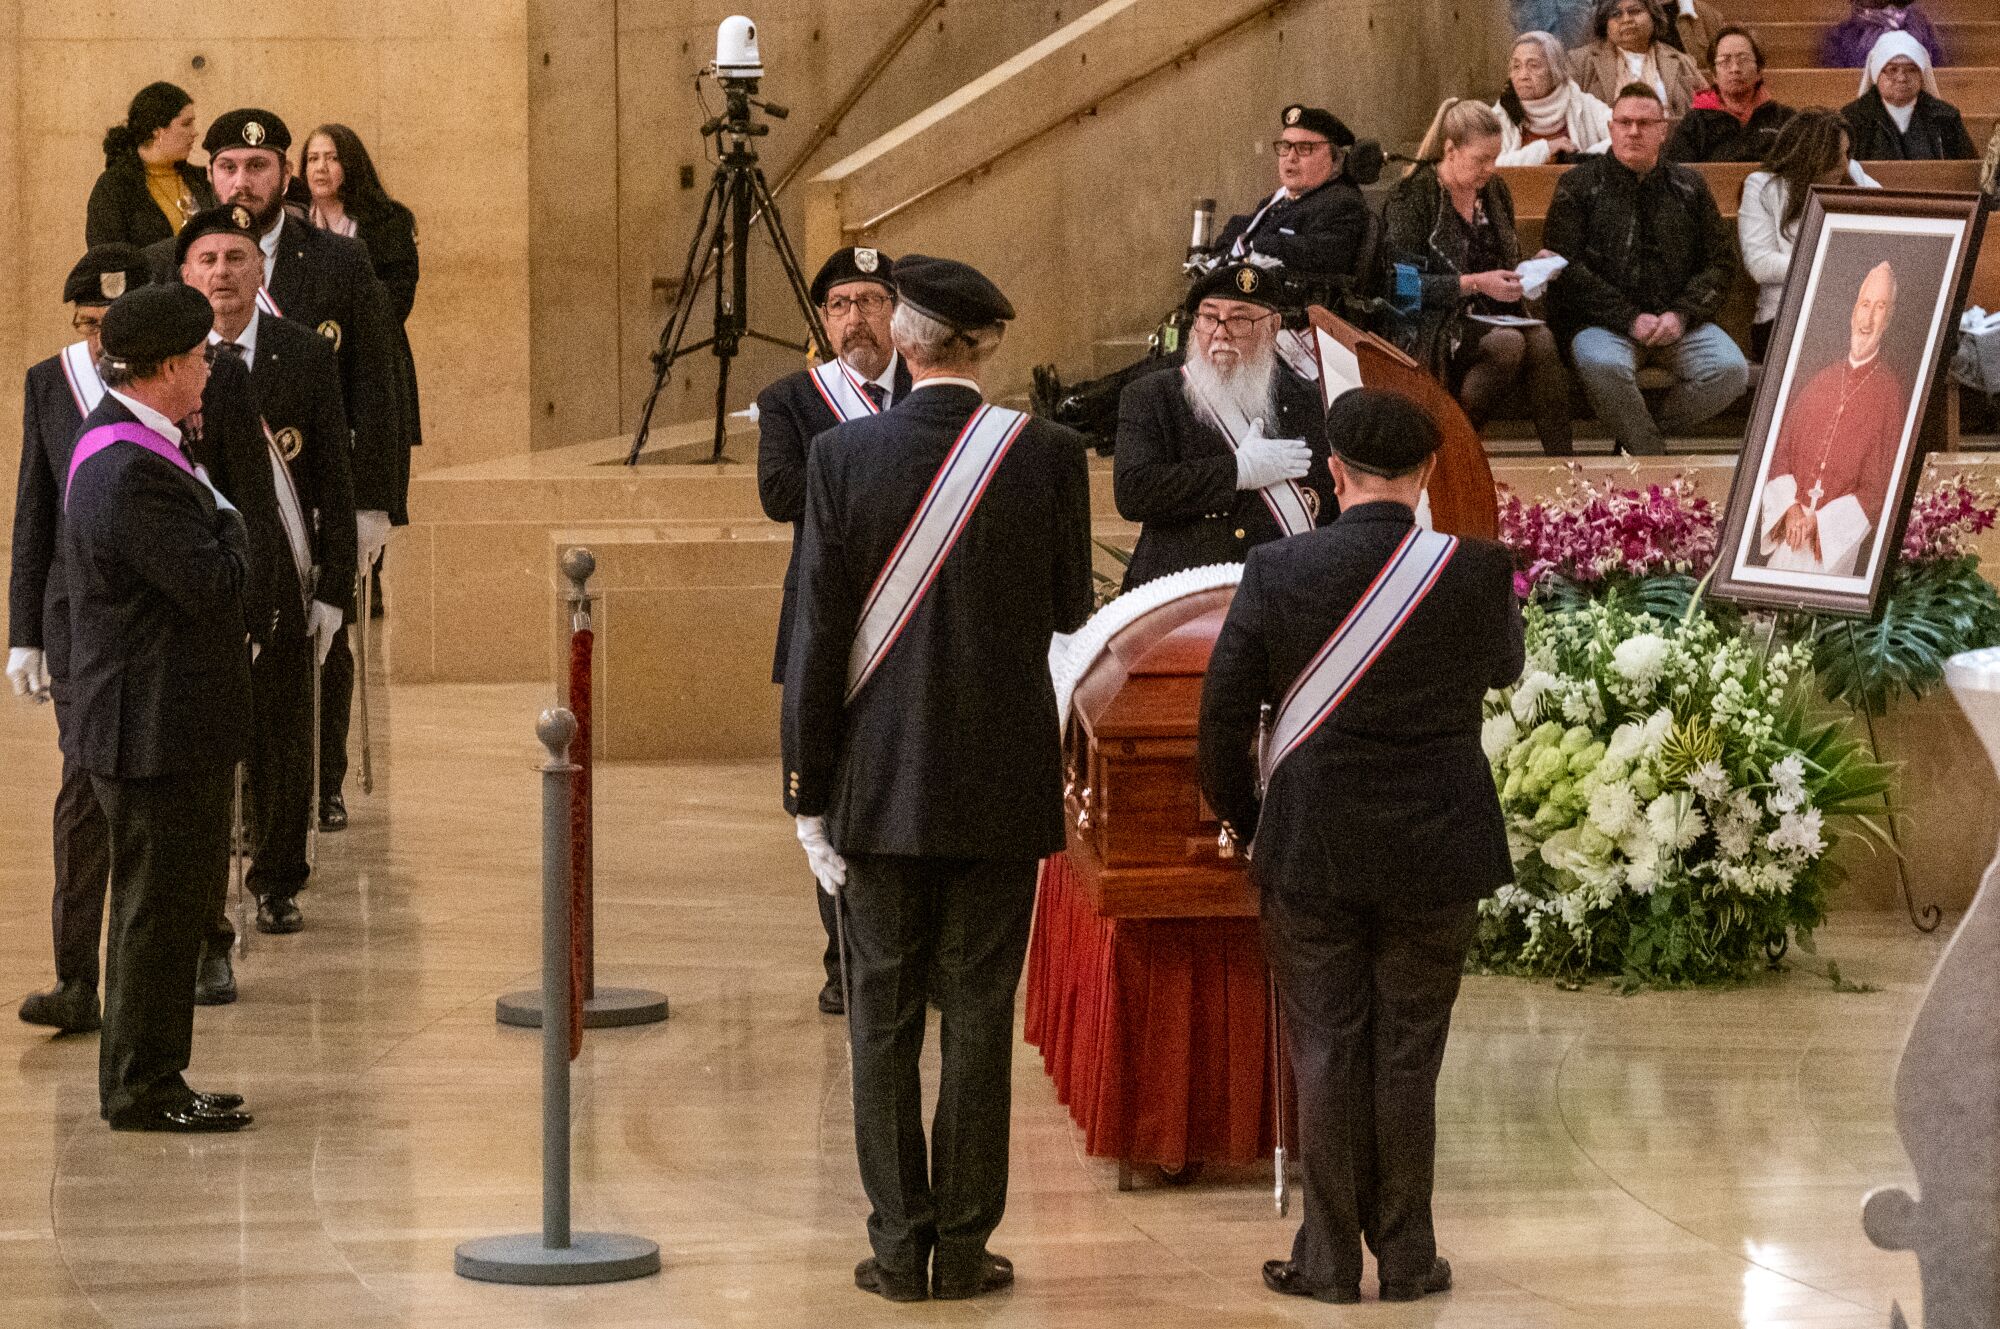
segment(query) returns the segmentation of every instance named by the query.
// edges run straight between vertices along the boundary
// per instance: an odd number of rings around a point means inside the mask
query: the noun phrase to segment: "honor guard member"
[[[1128,385],[1120,398],[1113,490],[1120,515],[1143,526],[1123,584],[1127,590],[1166,574],[1201,565],[1238,562],[1256,545],[1313,529],[1336,511],[1325,465],[1327,446],[1319,389],[1286,369],[1275,349],[1281,324],[1275,276],[1253,264],[1235,262],[1204,275],[1190,291],[1191,340],[1184,364],[1154,371]]]
[[[1212,251],[1229,261],[1240,261],[1255,253],[1278,260],[1293,278],[1324,288],[1355,273],[1368,227],[1368,208],[1358,184],[1345,173],[1346,154],[1357,142],[1351,130],[1328,110],[1294,104],[1282,109],[1280,137],[1273,144],[1279,179],[1278,189],[1254,211],[1229,218]]]
[[[1263,942],[1279,989],[1298,1095],[1306,1210],[1289,1259],[1266,1262],[1263,1279],[1275,1292],[1343,1303],[1358,1301],[1364,1237],[1376,1257],[1383,1301],[1412,1300],[1450,1287],[1450,1266],[1437,1256],[1431,1209],[1437,1077],[1479,899],[1513,879],[1502,814],[1480,739],[1485,692],[1514,683],[1524,665],[1523,626],[1508,556],[1498,544],[1441,535],[1413,523],[1440,436],[1431,421],[1404,397],[1356,388],[1335,401],[1327,422],[1341,516],[1325,529],[1252,550],[1208,667],[1200,708],[1199,763],[1202,789],[1230,835],[1253,850],[1249,870],[1260,891]],[[1260,708],[1277,708],[1260,744]]]
[[[214,884],[227,877],[233,767],[246,754],[252,716],[244,593],[251,567],[250,545],[240,515],[182,449],[181,421],[201,407],[209,370],[204,347],[213,316],[199,292],[172,285],[140,287],[116,301],[103,316],[101,365],[106,395],[85,419],[64,478],[62,548],[72,628],[67,684],[74,721],[62,730],[65,757],[88,771],[109,830],[111,915],[100,1061],[101,1110],[113,1129],[197,1132],[239,1129],[251,1122],[238,1095],[196,1093],[182,1077],[190,1062],[197,955]]]
[[[910,392],[910,373],[891,340],[890,323],[894,300],[890,257],[875,249],[849,247],[836,251],[819,270],[810,289],[835,353],[835,359],[788,375],[768,386],[756,399],[759,429],[758,476],[760,502],[769,519],[793,524],[793,549],[785,577],[772,681],[783,684],[796,593],[798,552],[802,542],[808,447],[812,439],[839,424],[879,414]],[[826,938],[823,961],[825,980],[817,1001],[822,1013],[838,1014],[844,1011],[833,897],[813,886]]]
[[[348,463],[348,437],[334,348],[309,328],[263,313],[256,304],[262,264],[252,217],[242,205],[226,205],[195,215],[181,231],[176,244],[181,280],[206,295],[217,320],[209,335],[211,358],[233,360],[247,368],[260,419],[285,557],[278,568],[277,619],[251,670],[257,714],[247,782],[253,794],[252,861],[248,884],[258,900],[258,929],[266,933],[295,933],[303,924],[294,898],[307,880],[306,843],[312,808],[313,672],[343,631],[343,607],[355,576],[355,522]]]
[[[243,107],[213,120],[204,139],[212,183],[219,201],[249,208],[263,254],[264,286],[259,302],[267,313],[311,327],[333,344],[338,357],[344,407],[352,437],[351,476],[357,519],[358,566],[370,568],[385,546],[392,526],[405,524],[410,444],[417,435],[408,420],[389,301],[360,242],[319,229],[285,210],[285,192],[292,173],[286,154],[292,140],[284,121],[268,111]],[[348,821],[343,795],[354,664],[345,635],[336,637],[322,673],[321,830],[338,831]],[[161,267],[172,265],[171,246],[157,248]]]
[[[1080,627],[1092,607],[1085,441],[1070,431],[985,402],[979,376],[1014,310],[991,282],[962,262],[908,255],[895,263],[894,342],[912,372],[912,391],[887,412],[838,426],[811,446],[798,592],[783,698],[785,801],[816,877],[843,910],[856,1141],[874,1255],[856,1267],[856,1286],[896,1301],[977,1296],[1012,1282],[1012,1266],[986,1248],[1006,1204],[1014,996],[1025,952],[1038,859],[1063,845],[1060,752],[1048,652],[1052,634]],[[926,1144],[918,1070],[929,993],[942,1011],[943,1070],[932,1137]]]

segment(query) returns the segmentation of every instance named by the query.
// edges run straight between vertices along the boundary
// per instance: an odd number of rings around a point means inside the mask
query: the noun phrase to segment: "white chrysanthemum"
[[[1640,633],[1618,643],[1613,649],[1611,667],[1620,676],[1641,687],[1647,687],[1657,680],[1666,661],[1669,646],[1664,638],[1654,633]]]
[[[1503,711],[1487,717],[1482,726],[1481,746],[1490,764],[1498,761],[1518,740],[1522,731],[1511,712]]]
[[[1791,753],[1772,766],[1769,774],[1772,787],[1770,802],[1773,811],[1780,813],[1793,812],[1805,801],[1805,764],[1799,753]]]
[[[1637,796],[1628,784],[1617,782],[1600,785],[1590,794],[1588,812],[1589,823],[1607,837],[1616,840],[1632,828],[1638,816],[1639,806]]]
[[[1659,865],[1657,853],[1641,860],[1634,860],[1626,870],[1626,885],[1635,894],[1650,895],[1659,883]]]
[[[1809,808],[1802,812],[1788,811],[1780,817],[1779,826],[1766,837],[1767,846],[1773,853],[1792,854],[1808,858],[1816,857],[1824,850],[1823,819],[1819,809]]]
[[[1607,745],[1607,760],[1622,764],[1630,763],[1644,750],[1645,742],[1643,726],[1629,722],[1616,727]]]
[[[1651,836],[1669,851],[1682,851],[1692,846],[1707,829],[1706,819],[1694,805],[1692,797],[1684,793],[1666,793],[1655,798],[1646,810],[1647,826]]]
[[[1531,721],[1542,696],[1556,681],[1555,676],[1544,670],[1532,669],[1524,675],[1514,691],[1511,705],[1515,717],[1524,724]]]
[[[1644,725],[1642,734],[1644,750],[1648,756],[1657,756],[1660,750],[1673,728],[1673,716],[1669,709],[1662,707],[1649,716]]]
[[[1736,860],[1747,858],[1751,854],[1753,839],[1751,825],[1742,819],[1732,816],[1727,816],[1718,821],[1716,828],[1718,852],[1723,859]]]
[[[1728,777],[1719,761],[1709,760],[1700,764],[1688,777],[1689,787],[1697,794],[1710,801],[1720,801],[1728,795],[1730,787]]]

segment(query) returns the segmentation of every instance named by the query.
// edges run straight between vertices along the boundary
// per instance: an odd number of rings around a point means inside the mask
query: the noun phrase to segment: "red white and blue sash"
[[[910,620],[966,526],[998,467],[1029,419],[1023,412],[983,404],[966,424],[872,588],[863,607],[848,661],[846,701],[850,704],[874,674]]]
[[[64,488],[64,506],[66,511],[71,486],[81,465],[95,455],[120,442],[129,442],[161,457],[192,477],[195,473],[193,465],[184,454],[167,439],[141,424],[134,422],[121,422],[92,428],[80,438],[73,450]]]
[[[315,579],[308,521],[304,506],[287,462],[268,424],[260,419],[273,475],[274,488],[282,524],[285,529],[304,604],[309,607],[315,588]]]
[[[80,341],[64,347],[59,357],[60,365],[80,416],[87,417],[101,402],[106,393],[106,388],[98,371],[87,341]]]
[[[1364,594],[1288,690],[1279,707],[1260,758],[1260,776],[1265,787],[1281,763],[1319,728],[1364,676],[1430,592],[1458,547],[1457,538],[1413,526]]]
[[[260,285],[256,298],[256,304],[258,308],[274,317],[283,317],[282,310],[278,307],[267,286]]]
[[[1295,480],[1283,480],[1257,491],[1285,536],[1302,534],[1315,528],[1314,503],[1306,497],[1308,491]],[[1204,416],[1223,436],[1233,454],[1251,431],[1251,422],[1234,405],[1220,406],[1207,395],[1198,393]],[[1183,381],[1193,384],[1183,367]]]
[[[813,367],[809,372],[809,377],[820,396],[839,421],[848,422],[879,414],[879,409],[866,393],[861,379],[843,362],[836,358]]]

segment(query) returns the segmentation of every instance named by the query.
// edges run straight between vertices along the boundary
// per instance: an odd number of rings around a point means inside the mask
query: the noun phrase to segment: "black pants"
[[[252,667],[255,726],[248,776],[252,865],[248,878],[251,892],[260,898],[289,899],[304,886],[309,871],[305,857],[309,818],[318,815],[311,807],[312,757],[312,640],[308,637],[275,639],[260,652]]]
[[[1361,1238],[1375,1253],[1382,1281],[1417,1281],[1428,1275],[1437,1252],[1431,1209],[1435,1153],[1435,1090],[1463,964],[1478,919],[1474,903],[1406,911],[1345,904],[1314,883],[1302,891],[1266,888],[1262,898],[1262,930],[1266,953],[1279,985],[1299,1103],[1299,1143],[1305,1174],[1304,1216],[1291,1256],[1309,1287],[1353,1288],[1362,1274]]]
[[[139,780],[91,776],[109,830],[111,919],[100,1053],[100,1106],[108,1119],[185,1102],[190,1092],[182,1075],[190,1061],[197,959],[205,920],[219,880],[227,879],[232,768],[220,767]]]
[[[1008,1172],[1014,999],[1027,946],[1036,874],[1035,860],[983,860],[849,854],[845,894],[856,1146],[862,1180],[872,1207],[867,1229],[876,1258],[895,1274],[921,1275],[935,1250],[936,1268],[947,1277],[972,1277],[1005,1210]],[[922,1122],[919,1059],[925,1035],[926,999],[933,991],[941,1010],[942,1077],[928,1151]]]
[[[1475,429],[1481,430],[1497,409],[1513,395],[1518,385],[1525,386],[1539,442],[1547,455],[1571,455],[1573,446],[1569,383],[1553,334],[1546,326],[1500,328],[1469,321],[1451,367],[1455,394]]]
[[[107,825],[89,774],[65,757],[53,816],[54,884],[51,913],[57,980],[99,985],[99,954],[110,869],[110,845]],[[54,701],[59,731],[69,718],[59,687]]]
[[[343,631],[336,635],[321,672],[320,768],[320,793],[322,799],[341,793],[348,765],[347,747],[355,677],[355,662],[349,643],[349,632]],[[358,630],[368,630],[365,621]]]
[[[827,982],[838,987],[840,982],[838,926],[837,912],[838,904],[834,897],[820,888],[815,878],[811,883],[826,939],[822,957],[822,963]]]

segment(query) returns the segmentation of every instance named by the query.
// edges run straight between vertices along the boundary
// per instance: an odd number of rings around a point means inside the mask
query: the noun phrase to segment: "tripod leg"
[[[1286,1054],[1283,1032],[1283,1017],[1276,975],[1272,974],[1269,980],[1269,1019],[1271,1030],[1270,1044],[1272,1069],[1271,1082],[1274,1125],[1274,1180],[1273,1199],[1277,1214],[1282,1218],[1289,1213],[1289,1193],[1287,1167],[1284,1062]]]
[[[726,197],[726,171],[720,170],[713,176],[697,222],[683,268],[675,304],[663,326],[659,343],[652,357],[655,368],[654,379],[642,409],[626,464],[635,465],[649,438],[651,424],[659,398],[669,378],[672,365],[687,351],[681,346],[710,260],[720,241],[719,229],[710,227],[712,218],[719,225],[717,202]]]
[[[719,463],[724,460],[726,401],[731,358],[721,356],[718,360],[713,432],[713,444],[711,461]]]
[[[810,285],[804,275],[802,266],[783,226],[782,219],[762,171],[757,169],[751,181],[760,213],[772,244],[778,255],[794,297],[806,321],[810,337],[822,359],[832,358],[831,344],[810,294]]]

